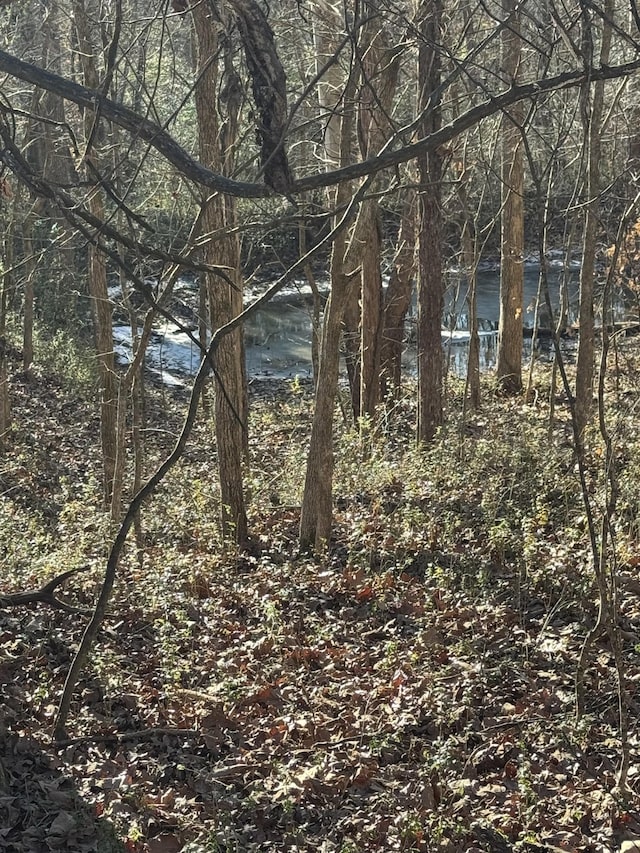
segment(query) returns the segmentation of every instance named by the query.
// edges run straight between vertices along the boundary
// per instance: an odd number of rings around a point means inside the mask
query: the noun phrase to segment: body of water
[[[247,369],[250,377],[264,379],[309,378],[312,374],[311,351],[312,302],[308,288],[301,283],[280,293],[249,320],[245,328]],[[185,335],[169,324],[163,324],[154,334],[147,360],[149,370],[162,381],[171,384],[184,384],[184,376],[194,374],[200,360],[199,350]],[[448,274],[445,326],[443,333],[443,345],[450,370],[464,376],[467,364],[468,334],[466,320],[466,285],[459,276],[452,272]],[[499,270],[491,268],[479,271],[477,283],[477,311],[481,328],[481,359],[483,369],[489,369],[495,365],[499,308]],[[576,320],[579,268],[571,268],[565,272],[558,260],[556,267],[552,259],[549,274],[550,291],[554,313],[558,311],[562,278],[566,276],[570,323]],[[533,327],[539,272],[538,264],[532,263],[525,266],[523,309],[523,327]],[[415,369],[415,305],[407,319],[407,342],[405,365],[409,373]],[[128,360],[130,348],[130,330],[124,325],[114,329],[116,352],[122,361]],[[177,294],[186,305],[194,302],[195,285],[185,279],[179,283]],[[539,327],[549,328],[551,323],[545,307],[540,313]]]
[[[247,349],[247,364],[250,375],[262,378],[285,378],[299,376],[311,376],[311,298],[302,285],[299,291],[289,290],[263,309],[247,323],[245,334]],[[467,329],[466,283],[454,273],[449,273],[445,307],[445,328],[443,332],[443,344],[451,370],[460,375],[466,372],[469,335]],[[479,271],[477,282],[477,315],[479,319],[482,369],[490,369],[495,363],[499,314],[499,270],[492,268]],[[525,267],[523,306],[523,327],[533,326],[539,275],[539,265],[532,263]],[[416,309],[414,304],[407,319],[407,344],[403,363],[409,372],[415,370],[416,352],[415,341]],[[559,265],[550,269],[549,276],[550,293],[554,312],[558,310],[564,269]],[[568,274],[569,323],[576,318],[579,269],[569,269]],[[545,308],[538,326],[549,328],[550,324]]]

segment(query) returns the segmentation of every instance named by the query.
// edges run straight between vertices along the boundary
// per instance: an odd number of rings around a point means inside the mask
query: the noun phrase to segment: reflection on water
[[[306,378],[312,375],[311,350],[312,308],[310,294],[294,288],[286,293],[282,293],[248,320],[245,327],[246,356],[248,373],[255,378]],[[459,375],[466,374],[469,335],[467,329],[466,285],[460,276],[450,273],[446,302],[446,327],[443,331],[443,346],[449,371]],[[165,381],[181,382],[177,374],[194,374],[200,359],[199,350],[185,335],[173,329],[166,328],[155,333],[149,358],[150,368]],[[497,270],[483,270],[477,277],[477,313],[479,318],[481,370],[495,368],[499,311],[499,274]],[[526,266],[525,271],[523,309],[523,326],[532,328],[533,324],[538,281],[538,267]],[[402,363],[407,373],[415,372],[416,358],[415,332],[416,312],[414,304],[407,319],[406,348]],[[567,321],[570,326],[576,320],[578,295],[578,271],[570,270],[567,275]],[[550,297],[554,314],[559,310],[562,269],[551,269],[549,276]],[[115,329],[116,349],[124,360],[131,336],[126,326]],[[543,338],[536,346],[540,357],[551,356],[551,339]],[[545,308],[539,312],[539,328],[550,328],[553,324]],[[531,339],[525,336],[524,347],[525,359],[530,355]],[[575,341],[566,343],[569,351],[575,346]],[[624,314],[624,305],[621,299],[619,313]],[[185,284],[186,289],[193,289],[193,284]]]
[[[268,304],[253,316],[245,325],[245,343],[248,375],[256,377],[292,378],[297,376],[304,378],[312,376],[311,350],[312,324],[312,309],[306,300],[294,299],[292,304],[281,300]]]
[[[311,320],[312,312],[310,299],[294,292],[265,306],[246,324],[245,333],[248,373],[253,376],[281,378],[312,376],[311,353]],[[450,333],[443,332],[443,344],[449,370],[458,375],[466,374],[469,335],[463,331],[467,329],[466,284],[461,276],[449,274],[449,284],[445,301],[446,327]],[[499,312],[499,274],[497,270],[484,270],[477,275],[477,314],[479,318],[481,369],[488,370],[495,366]],[[538,267],[530,266],[525,268],[523,308],[523,326],[533,327],[535,306],[538,284]],[[407,320],[407,342],[403,360],[404,369],[410,373],[415,371],[417,353],[415,344],[416,309],[415,300]],[[577,308],[578,286],[577,271],[570,271],[568,279],[568,323],[574,322]],[[549,274],[549,287],[553,311],[557,312],[560,302],[562,269],[552,269]],[[549,328],[551,324],[546,308],[539,312],[539,326]],[[525,340],[525,354],[529,343]]]

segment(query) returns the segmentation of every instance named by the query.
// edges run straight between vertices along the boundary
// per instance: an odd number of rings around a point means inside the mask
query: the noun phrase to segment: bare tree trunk
[[[316,72],[324,71],[317,88],[321,123],[324,131],[320,152],[328,171],[334,168],[340,163],[341,149],[341,117],[344,106],[341,100],[344,81],[344,74],[339,62],[330,62],[335,55],[336,35],[341,30],[343,23],[335,7],[326,0],[315,0],[312,24],[316,58]]]
[[[461,237],[463,261],[468,286],[467,301],[468,310],[469,344],[466,383],[469,399],[473,410],[479,410],[481,403],[480,378],[480,353],[477,308],[477,262],[473,232],[474,227],[465,202],[464,211],[465,220]]]
[[[244,495],[243,472],[246,457],[247,399],[245,370],[243,360],[243,332],[239,327],[221,341],[215,356],[215,424],[221,498],[221,520],[223,536],[243,546],[247,541],[248,529]],[[220,127],[219,120],[218,83],[219,21],[214,19],[210,7],[195,3],[192,9],[198,49],[198,83],[195,94],[201,162],[210,168],[222,171],[232,169],[231,147],[236,133],[237,102],[227,101],[228,116],[226,127]],[[235,200],[216,194],[204,199],[202,215],[202,233],[207,235],[220,234],[219,239],[205,241],[203,251],[205,262],[226,268],[226,281],[211,273],[206,273],[206,285],[212,326],[220,327],[242,312],[242,284],[239,266],[239,246],[237,236],[231,232],[235,224]]]
[[[501,192],[502,199],[501,220],[500,312],[497,363],[497,377],[499,386],[503,393],[510,395],[518,394],[522,388],[523,319],[524,245],[524,214],[523,201],[524,171],[521,132],[524,114],[523,104],[518,103],[504,113],[502,121]],[[514,0],[503,0],[503,11],[509,22],[502,32],[502,71],[507,82],[512,83],[518,79],[521,50],[519,15]]]
[[[22,230],[22,238],[24,265],[23,316],[22,344],[23,350],[22,369],[26,373],[30,370],[34,357],[33,337],[34,331],[33,327],[34,321],[34,281],[37,267],[34,234],[34,223],[37,217],[37,210],[42,208],[42,204],[36,199],[24,219]]]
[[[380,352],[381,344],[383,296],[381,265],[382,239],[377,201],[369,212],[369,225],[367,229],[369,237],[363,250],[361,269],[360,372],[360,414],[373,417],[380,399]]]
[[[302,505],[299,538],[300,547],[305,550],[312,547],[319,553],[326,549],[330,540],[332,517],[332,490],[334,461],[333,448],[333,430],[334,410],[338,384],[340,345],[344,309],[357,279],[334,275],[332,264],[331,291],[325,310],[316,396]],[[333,252],[341,256],[344,252],[344,238],[338,237],[335,242]]]
[[[307,282],[311,290],[313,302],[312,304],[311,327],[312,331],[311,350],[312,365],[314,384],[317,382],[319,366],[319,351],[321,336],[321,326],[322,302],[320,293],[311,263],[305,263],[303,271]],[[307,254],[306,225],[305,221],[301,219],[298,230],[298,241],[300,258]]]
[[[10,282],[10,273],[12,250],[9,245],[12,237],[12,230],[13,214],[7,232],[2,235],[2,254],[0,258],[0,390],[0,454],[4,454],[7,449],[8,436],[11,425],[11,415],[9,389],[8,354],[8,345],[6,337],[6,325],[8,301]]]
[[[345,312],[345,329],[353,344],[346,349],[353,359],[353,368],[350,373],[353,408],[356,416],[366,415],[373,417],[380,398],[380,373],[383,319],[383,296],[381,263],[382,239],[378,200],[373,198],[363,202],[359,217],[359,233],[354,235],[351,253],[357,251],[360,268],[360,299],[355,291]],[[367,9],[372,18],[364,28],[359,52],[361,76],[358,99],[358,134],[361,157],[372,157],[380,151],[392,131],[391,113],[400,65],[400,53],[390,48],[375,3],[370,2]]]
[[[417,160],[419,180],[418,203],[418,411],[417,439],[420,444],[432,440],[443,419],[442,383],[443,375],[443,357],[441,333],[444,293],[444,281],[442,267],[441,225],[442,221],[441,196],[442,163],[440,152],[435,150],[420,155]],[[420,0],[415,21],[420,34],[418,61],[418,107],[422,114],[419,132],[422,137],[439,130],[441,122],[439,98],[436,93],[440,80],[440,64],[439,49],[441,25],[441,0]]]
[[[105,254],[98,246],[91,244],[88,250],[88,267],[89,289],[93,315],[95,340],[100,381],[100,426],[103,463],[103,500],[105,509],[111,509],[113,485],[117,453],[117,381],[113,348],[112,307],[107,288],[107,263]],[[106,216],[102,189],[95,179],[101,165],[95,151],[95,143],[101,135],[100,127],[95,126],[93,114],[87,110],[84,116],[86,177],[90,186],[88,201],[89,212],[101,220]],[[74,20],[85,84],[89,89],[98,90],[99,80],[96,62],[97,49],[91,38],[92,29],[83,0],[74,0]]]
[[[414,191],[408,191],[403,204],[401,221],[396,251],[390,278],[385,297],[384,305],[380,363],[381,400],[390,393],[394,399],[398,398],[401,385],[401,365],[404,335],[404,323],[411,301],[412,281],[415,270],[416,224],[416,199]]]
[[[89,291],[93,310],[96,344],[100,381],[100,431],[104,471],[103,477],[104,508],[111,508],[117,452],[117,406],[118,394],[113,345],[112,305],[108,295],[106,255],[97,247],[89,246]],[[104,206],[101,194],[97,189],[90,199],[89,207],[92,213],[104,220]]]
[[[339,374],[340,344],[344,312],[357,281],[354,271],[347,275],[347,240],[343,229],[335,237],[332,248],[331,273],[331,290],[324,314],[318,374],[316,384],[314,412],[308,453],[299,532],[299,545],[304,550],[314,547],[319,554],[329,545],[332,520],[332,493],[334,460],[333,449],[333,421]],[[346,162],[349,156],[353,127],[353,100],[355,92],[354,78],[350,77],[344,91],[340,149],[342,162]],[[346,204],[350,196],[350,186],[342,182],[337,188],[335,201],[337,210]]]
[[[576,418],[579,431],[581,435],[590,420],[593,409],[593,381],[595,362],[594,282],[597,232],[599,208],[601,139],[604,98],[604,83],[599,81],[592,84],[586,83],[582,90],[582,109],[585,143],[587,147],[586,164],[586,206],[583,239],[582,262],[580,275],[579,340],[576,368]],[[607,0],[603,16],[600,64],[605,65],[609,62],[612,30],[613,2]],[[583,8],[583,49],[585,62],[590,62],[594,52],[593,38],[594,23],[589,12]],[[589,101],[590,91],[592,96],[591,105]]]

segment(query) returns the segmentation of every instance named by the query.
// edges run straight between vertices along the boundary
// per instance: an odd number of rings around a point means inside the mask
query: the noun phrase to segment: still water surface
[[[247,367],[250,377],[261,379],[307,378],[312,375],[311,344],[312,303],[308,288],[301,282],[280,293],[247,322],[245,329]],[[199,351],[186,336],[167,324],[154,336],[148,357],[148,368],[167,384],[183,384],[183,375],[195,373],[199,363]],[[461,375],[466,372],[468,335],[463,332],[466,327],[466,287],[455,274],[449,272],[446,305],[447,315],[453,318],[444,325],[457,331],[448,334],[443,331],[443,343],[450,371]],[[477,290],[477,313],[481,321],[481,360],[483,369],[494,367],[497,338],[495,331],[499,315],[499,275],[497,269],[486,269],[478,273]],[[526,264],[525,269],[523,312],[523,326],[533,326],[539,274],[538,264]],[[407,345],[404,363],[408,372],[415,370],[415,306],[407,321]],[[575,319],[578,287],[578,269],[571,269],[566,272],[570,322]],[[554,311],[558,309],[563,271],[558,260],[558,267],[552,266],[549,273],[551,297]],[[114,330],[116,351],[123,360],[129,360],[130,334],[127,327],[121,326]],[[183,280],[178,291],[186,303],[193,300],[194,284]],[[544,311],[538,325],[549,328],[551,324]]]
[[[245,335],[247,350],[247,363],[249,374],[258,378],[311,377],[311,299],[302,288],[289,290],[263,309],[246,324]],[[499,316],[499,274],[495,269],[479,271],[477,285],[477,314],[481,322],[481,359],[483,369],[489,369],[494,365],[497,340],[496,330]],[[467,328],[465,299],[467,286],[458,277],[450,274],[446,302],[447,320],[444,327],[451,326],[460,330]],[[468,335],[459,331],[452,334],[443,334],[443,343],[450,370],[462,376],[467,369]],[[539,274],[537,265],[527,265],[525,272],[523,308],[523,326],[533,326]],[[407,321],[407,347],[404,359],[405,368],[410,372],[415,369],[416,352],[415,343],[415,328],[416,318],[414,306]],[[575,319],[578,287],[578,270],[570,270],[567,276],[570,320]],[[562,269],[556,268],[550,271],[550,289],[554,311],[558,310]],[[551,327],[546,315],[540,318],[539,326]]]

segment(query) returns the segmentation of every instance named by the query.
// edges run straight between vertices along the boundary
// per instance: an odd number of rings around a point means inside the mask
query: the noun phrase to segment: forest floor
[[[533,403],[498,399],[487,385],[482,410],[462,417],[462,390],[450,383],[446,426],[433,445],[419,452],[412,441],[415,410],[410,392],[375,424],[337,425],[334,538],[322,560],[298,553],[296,537],[310,415],[310,391],[295,384],[263,386],[253,396],[250,490],[251,553],[239,554],[219,542],[215,452],[210,425],[199,423],[184,458],[142,512],[143,550],[130,546],[122,562],[110,614],[76,691],[66,743],[51,744],[51,726],[67,671],[87,618],[38,605],[0,609],[0,723],[4,733],[0,785],[0,851],[128,851],[132,853],[243,851],[613,851],[640,835],[640,548],[638,523],[640,459],[637,383],[640,353],[635,342],[618,354],[618,372],[607,385],[607,419],[613,432],[620,491],[615,519],[615,547],[605,560],[608,583],[615,576],[619,631],[601,633],[584,659],[584,711],[576,718],[576,673],[584,640],[599,614],[588,518],[577,475],[566,398],[556,393],[551,418],[548,367],[539,374]],[[65,584],[64,600],[88,611],[96,598],[113,530],[100,505],[97,407],[57,375],[12,378],[13,429],[10,451],[0,462],[0,552],[3,594],[38,587],[63,570],[86,567]],[[148,466],[171,447],[185,401],[156,390],[148,395]],[[598,538],[607,485],[606,455],[595,431],[587,440],[587,492]],[[620,677],[628,730],[620,733]],[[624,750],[629,751],[625,786],[618,783]]]

